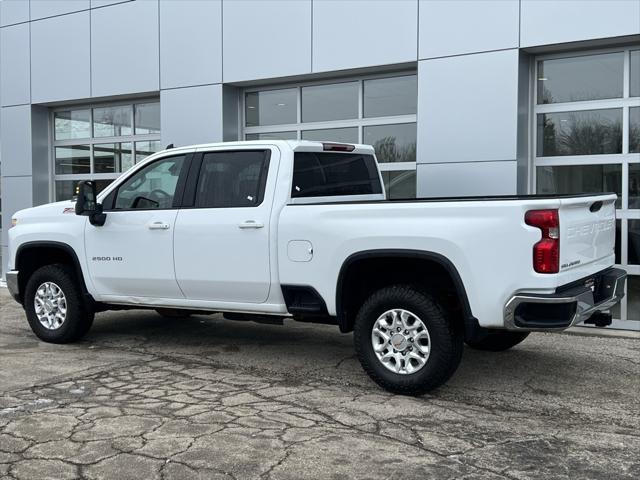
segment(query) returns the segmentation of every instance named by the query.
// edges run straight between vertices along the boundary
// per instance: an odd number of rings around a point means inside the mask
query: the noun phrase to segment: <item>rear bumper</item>
[[[512,296],[504,306],[504,325],[507,330],[528,331],[553,331],[563,330],[587,319],[597,312],[608,311],[624,297],[626,273],[623,269],[609,268],[594,275],[558,288],[554,294],[532,294],[522,293]]]
[[[16,301],[20,303],[20,297],[18,277],[18,271],[13,270],[5,273],[7,287],[11,295]]]

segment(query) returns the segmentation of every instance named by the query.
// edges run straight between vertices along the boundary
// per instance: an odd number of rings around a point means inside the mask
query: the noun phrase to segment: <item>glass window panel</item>
[[[94,173],[112,173],[125,171],[133,165],[132,146],[131,142],[124,143],[94,144]]]
[[[537,167],[536,174],[537,194],[570,194],[615,192],[618,196],[615,206],[620,207],[621,201],[622,165],[585,165],[549,166]]]
[[[628,207],[630,209],[640,209],[640,164],[636,163],[629,163],[629,189],[628,196],[629,194]]]
[[[90,145],[77,145],[79,146],[59,147],[55,147],[55,174],[86,174],[90,173]]]
[[[598,154],[611,154],[622,153],[622,109],[618,108],[542,114],[537,114],[537,156],[593,155]]]
[[[135,155],[137,164],[139,162],[148,156],[161,150],[162,150],[160,141],[144,141],[142,142],[136,142],[135,145],[136,154]]]
[[[94,137],[107,137],[125,135],[131,135],[132,131],[131,124],[131,105],[96,108],[93,109],[93,133]]]
[[[626,295],[627,307],[627,319],[636,321],[640,320],[640,277],[631,275],[627,277],[627,291]]]
[[[640,153],[640,107],[631,107],[629,110],[629,152],[634,153]]]
[[[348,127],[345,128],[319,129],[302,131],[302,140],[321,141],[327,141],[347,143],[358,143],[358,127]]]
[[[164,209],[173,207],[173,200],[179,176],[186,156],[180,155],[161,159],[153,162],[141,169],[119,186],[115,202],[115,209]]]
[[[621,224],[621,220],[617,219],[616,222],[616,233],[614,249],[615,253],[615,264],[621,264],[621,239],[622,235]]]
[[[537,84],[538,104],[544,104],[613,98],[621,98],[623,94],[624,64],[624,52],[609,53],[539,61]]]
[[[375,148],[377,158],[380,163],[393,162],[416,162],[416,123],[407,123],[405,124],[398,124],[375,126],[368,126],[363,128],[363,143],[371,145]]]
[[[241,152],[225,152],[207,153],[203,159],[196,192],[195,208],[246,207],[255,207],[261,204],[264,196],[264,188],[267,178],[268,162],[264,151],[257,150]]]
[[[640,265],[640,220],[628,220],[628,264],[633,265]]]
[[[302,122],[313,122],[352,119],[358,118],[358,98],[359,82],[343,83],[302,87]]]
[[[297,88],[290,88],[292,89],[270,90],[247,93],[245,97],[245,120],[246,126],[259,126],[297,123]]]
[[[291,194],[292,198],[355,195],[381,194],[382,188],[373,155],[326,152],[296,152],[294,156],[294,168]]]
[[[87,110],[80,110],[60,111],[54,113],[54,132],[55,140],[64,140],[82,138],[88,138],[91,136],[90,125],[90,110],[86,109]]]
[[[364,80],[364,117],[374,117],[398,115],[413,114],[417,113],[417,78],[415,75],[407,76],[368,80]]]
[[[388,199],[397,199],[416,198],[416,170],[409,170],[407,171],[383,171],[382,175],[385,187],[386,195]]]
[[[245,134],[245,140],[297,140],[297,131],[285,131],[283,132],[256,133]]]
[[[56,201],[69,200],[76,197],[76,190],[78,182],[85,179],[81,178],[77,180],[57,180],[55,183],[55,197]],[[114,181],[109,179],[110,180],[94,180],[98,194]]]
[[[155,103],[135,104],[135,135],[146,134],[153,134],[160,133],[160,103],[154,102]]]
[[[630,51],[630,96],[640,96],[640,50]]]

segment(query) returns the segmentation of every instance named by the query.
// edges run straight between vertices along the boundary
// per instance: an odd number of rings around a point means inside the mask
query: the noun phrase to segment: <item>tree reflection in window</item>
[[[395,137],[390,136],[377,140],[374,145],[375,150],[378,161],[382,163],[391,162],[416,162],[416,144],[414,143],[398,145]]]
[[[622,153],[622,109],[603,109],[597,110],[543,114],[538,114],[538,156],[592,155],[597,154],[611,154]]]

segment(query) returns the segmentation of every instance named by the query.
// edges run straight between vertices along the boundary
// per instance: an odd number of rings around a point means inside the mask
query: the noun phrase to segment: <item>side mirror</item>
[[[91,224],[95,226],[103,226],[106,220],[106,216],[103,212],[101,204],[97,203],[96,187],[95,182],[86,180],[88,181],[80,181],[77,186],[77,198],[75,208],[76,215],[88,216]]]

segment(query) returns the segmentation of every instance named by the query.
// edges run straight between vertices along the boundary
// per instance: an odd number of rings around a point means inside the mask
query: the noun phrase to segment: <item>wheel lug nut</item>
[[[406,335],[408,335],[409,331],[407,330],[405,330],[404,333]]]
[[[400,332],[401,330],[401,329],[399,326],[397,329],[397,332]]]
[[[413,340],[415,339],[411,338],[408,340],[412,343],[415,341]]]

